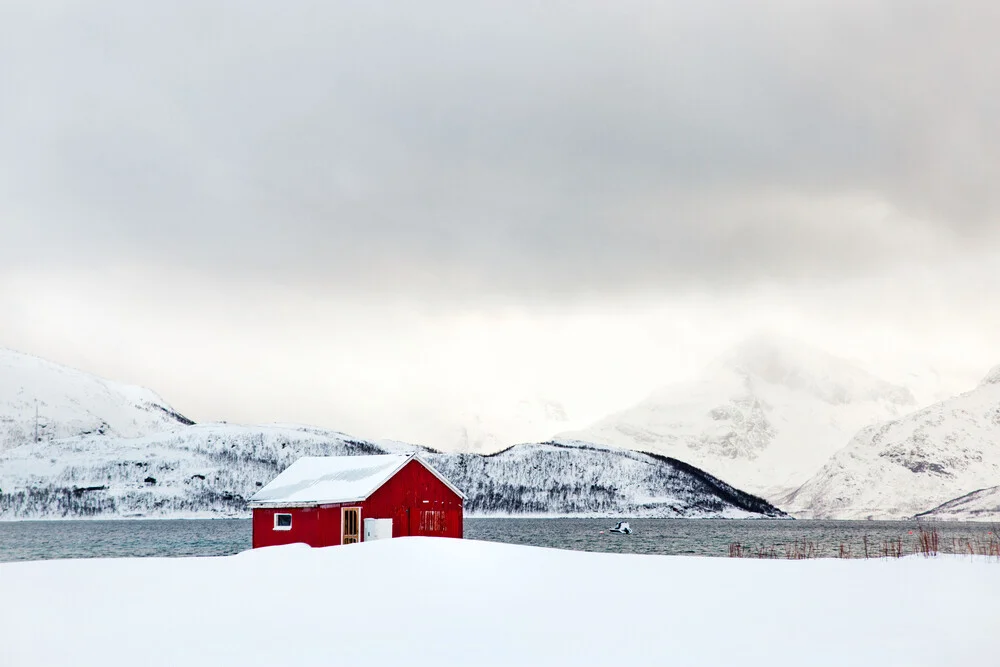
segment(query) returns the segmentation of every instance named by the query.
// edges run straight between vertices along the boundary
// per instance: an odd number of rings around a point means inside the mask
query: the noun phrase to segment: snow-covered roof
[[[383,455],[304,457],[298,459],[252,497],[249,502],[250,507],[270,507],[307,506],[331,503],[355,502],[365,500],[411,460],[416,460],[458,495],[464,498],[464,494],[415,454],[389,454]]]

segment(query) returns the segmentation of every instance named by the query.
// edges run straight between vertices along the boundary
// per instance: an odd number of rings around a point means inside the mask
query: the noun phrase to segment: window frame
[[[293,517],[292,513],[284,512],[279,513],[275,513],[273,516],[273,531],[289,531],[292,529]],[[285,517],[286,515],[288,518],[288,526],[279,526],[279,517]]]

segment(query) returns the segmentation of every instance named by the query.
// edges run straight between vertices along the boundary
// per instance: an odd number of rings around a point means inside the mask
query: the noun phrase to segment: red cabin
[[[253,516],[253,548],[304,542],[314,547],[355,543],[373,539],[408,536],[433,536],[461,538],[463,534],[463,494],[416,454],[318,457],[303,457],[296,461],[250,499],[249,503]]]

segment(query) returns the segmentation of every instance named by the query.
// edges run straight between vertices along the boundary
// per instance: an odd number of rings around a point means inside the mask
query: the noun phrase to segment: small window
[[[292,515],[290,514],[279,513],[274,515],[274,530],[282,530],[284,531],[291,530],[292,524]]]

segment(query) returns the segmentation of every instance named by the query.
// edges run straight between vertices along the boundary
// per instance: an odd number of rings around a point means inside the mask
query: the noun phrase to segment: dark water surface
[[[995,538],[998,527],[975,522],[841,521],[630,519],[633,535],[618,535],[607,532],[616,522],[605,519],[465,519],[465,538],[585,551],[677,555],[729,556],[731,543],[740,543],[752,556],[762,551],[784,558],[790,550],[808,550],[815,556],[838,556],[842,545],[855,557],[864,557],[866,536],[870,556],[881,556],[885,548],[893,549],[900,543],[904,554],[918,551],[919,528],[937,530],[941,552],[961,552]],[[237,553],[251,547],[251,521],[240,519],[213,519],[209,520],[95,520],[0,522],[0,562],[62,558],[217,556]]]
[[[0,522],[0,561],[35,560],[69,558],[213,556],[233,554],[251,548],[251,521],[241,519],[171,520],[131,520],[92,520]]]
[[[994,535],[999,528],[979,522],[853,521],[648,519],[628,520],[634,534],[623,535],[608,533],[615,521],[596,519],[483,519],[466,521],[466,536],[471,538],[530,545],[589,551],[674,555],[730,556],[730,544],[741,544],[745,554],[756,555],[759,551],[777,557],[786,557],[789,552],[807,553],[816,557],[840,555],[842,544],[846,554],[864,558],[866,537],[870,556],[881,556],[884,549],[900,548],[904,554],[919,552],[920,530],[937,530],[941,552],[963,551],[969,541],[975,546],[983,547]]]

